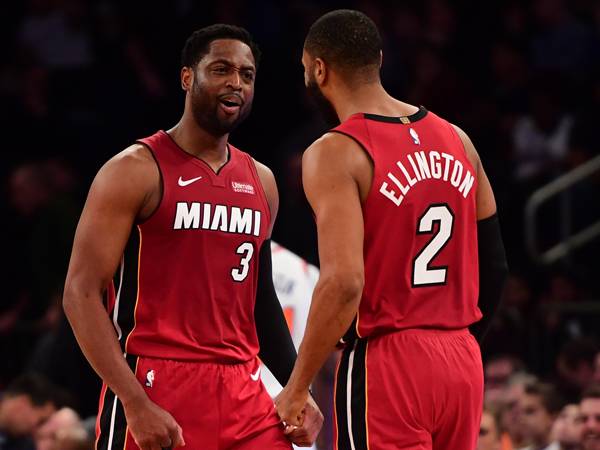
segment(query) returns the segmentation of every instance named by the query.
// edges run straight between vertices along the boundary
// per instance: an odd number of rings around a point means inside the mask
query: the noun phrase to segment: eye
[[[226,74],[227,72],[227,68],[224,66],[217,66],[213,68],[213,72],[219,74]]]
[[[242,74],[243,78],[247,81],[249,81],[249,82],[254,80],[254,73],[251,71],[244,71]]]

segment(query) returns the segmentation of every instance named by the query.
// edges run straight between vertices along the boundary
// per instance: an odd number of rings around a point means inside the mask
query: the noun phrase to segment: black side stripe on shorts
[[[343,353],[338,372],[335,403],[336,409],[338,435],[337,450],[368,450],[367,437],[366,410],[366,357],[367,339],[357,339],[352,346],[348,346]]]
[[[121,402],[108,387],[105,394],[103,408],[100,414],[100,433],[96,448],[96,450],[124,450],[127,429],[127,425],[123,406]],[[135,372],[137,364],[138,357],[131,355],[126,355],[127,362],[132,371]]]

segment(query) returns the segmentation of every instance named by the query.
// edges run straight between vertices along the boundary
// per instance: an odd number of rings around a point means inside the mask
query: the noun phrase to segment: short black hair
[[[599,347],[596,341],[591,338],[579,338],[574,340],[570,341],[563,345],[560,352],[560,358],[567,368],[571,370],[575,370],[583,363],[593,367],[596,355],[599,351]]]
[[[586,399],[600,399],[600,383],[590,385],[587,389],[585,389],[581,397],[581,401],[585,400]]]
[[[225,24],[214,24],[194,31],[186,41],[181,54],[181,63],[183,67],[194,67],[209,51],[210,43],[216,40],[223,39],[232,39],[241,41],[249,46],[254,57],[256,67],[258,68],[261,55],[260,50],[250,34],[246,29],[237,26]]]
[[[328,13],[319,18],[310,28],[304,43],[304,48],[311,56],[320,58],[327,63],[343,69],[355,70],[365,68],[379,68],[380,60],[380,53],[382,49],[382,41],[376,25],[369,17],[358,11],[346,9],[340,9]]]
[[[14,397],[24,395],[28,397],[34,406],[39,407],[46,405],[47,403],[51,403],[58,409],[65,406],[72,406],[74,403],[72,396],[68,393],[54,384],[43,376],[36,373],[26,373],[13,380],[6,388],[4,392],[4,396],[9,397]]]
[[[552,415],[558,414],[563,409],[565,402],[554,385],[549,383],[539,382],[532,383],[529,383],[524,386],[524,390],[525,394],[537,396],[541,399],[541,403],[548,413]]]

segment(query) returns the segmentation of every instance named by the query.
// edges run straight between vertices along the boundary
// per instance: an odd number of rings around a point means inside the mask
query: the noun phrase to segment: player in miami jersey
[[[97,423],[96,449],[150,450],[181,447],[212,450],[290,449],[290,441],[313,442],[323,418],[311,399],[304,410],[312,419],[286,437],[272,401],[260,380],[259,356],[283,384],[289,379],[296,352],[273,286],[269,239],[278,207],[277,189],[271,170],[228,143],[229,132],[250,113],[259,53],[248,32],[238,27],[217,24],[195,31],[186,42],[182,55],[181,85],[186,93],[184,113],[177,126],[140,140],[105,164],[93,182],[76,233],[64,294],[64,309],[87,359],[104,381]]]
[[[464,132],[431,112],[399,101],[389,96],[381,85],[379,73],[382,61],[380,36],[374,22],[358,11],[340,10],[326,14],[313,24],[305,41],[303,56],[306,86],[338,125],[310,146],[303,156],[303,185],[317,222],[321,274],[314,292],[307,327],[290,380],[276,400],[278,412],[286,424],[301,425],[309,383],[341,337],[346,346],[339,364],[335,392],[336,422],[336,450],[367,450],[407,449],[475,450],[483,398],[483,376],[479,344],[469,329],[483,317],[487,320],[497,304],[506,274],[506,265],[493,194],[476,150]],[[472,331],[480,340],[486,324]]]

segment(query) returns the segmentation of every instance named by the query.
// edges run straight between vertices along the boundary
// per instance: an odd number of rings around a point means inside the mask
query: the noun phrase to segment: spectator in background
[[[482,413],[481,422],[477,446],[477,450],[501,450],[501,437],[499,425],[499,415],[494,411],[485,407]]]
[[[503,398],[503,403],[501,403],[501,423],[503,448],[519,448],[525,446],[525,440],[521,424],[519,410],[519,406],[525,392],[525,386],[537,382],[537,378],[533,375],[525,373],[518,373],[509,378],[506,394]]]
[[[539,75],[539,79],[533,80],[529,89],[529,113],[518,119],[513,130],[513,139],[516,182],[528,192],[555,175],[566,159],[571,129],[573,124],[573,118],[564,111],[563,104],[556,90],[552,89],[553,85],[562,81],[558,78],[554,79],[548,75]]]
[[[92,450],[94,442],[94,438],[88,434],[80,418],[75,411],[69,408],[62,408],[53,414],[35,433],[34,438],[36,450]]]
[[[45,379],[35,375],[23,375],[12,382],[3,393],[0,399],[0,450],[19,450],[32,449],[31,437],[36,429],[55,412],[58,407],[65,403],[66,396]]]
[[[579,404],[566,404],[555,421],[552,428],[551,435],[553,441],[558,442],[560,450],[580,450],[582,437],[583,425],[580,414],[580,409]]]
[[[529,446],[523,448],[530,450],[559,450],[558,442],[551,442],[551,432],[554,421],[562,409],[563,403],[553,385],[544,383],[532,383],[525,386],[523,396],[519,399],[518,412],[524,442]]]
[[[595,384],[589,388],[583,393],[580,406],[581,419],[583,423],[583,429],[582,446],[583,450],[600,450],[600,384]]]
[[[564,396],[568,395],[569,401],[574,402],[578,400],[585,389],[592,384],[594,378],[595,368],[595,360],[599,349],[597,343],[590,338],[580,338],[566,343],[562,348],[558,356],[556,363],[557,372],[559,377],[559,386]]]
[[[596,354],[595,358],[594,367],[594,373],[593,380],[595,384],[596,384],[600,383],[600,351]]]
[[[485,394],[486,401],[496,404],[502,401],[506,391],[510,377],[524,369],[522,361],[515,357],[510,355],[500,355],[488,359],[484,366]]]

